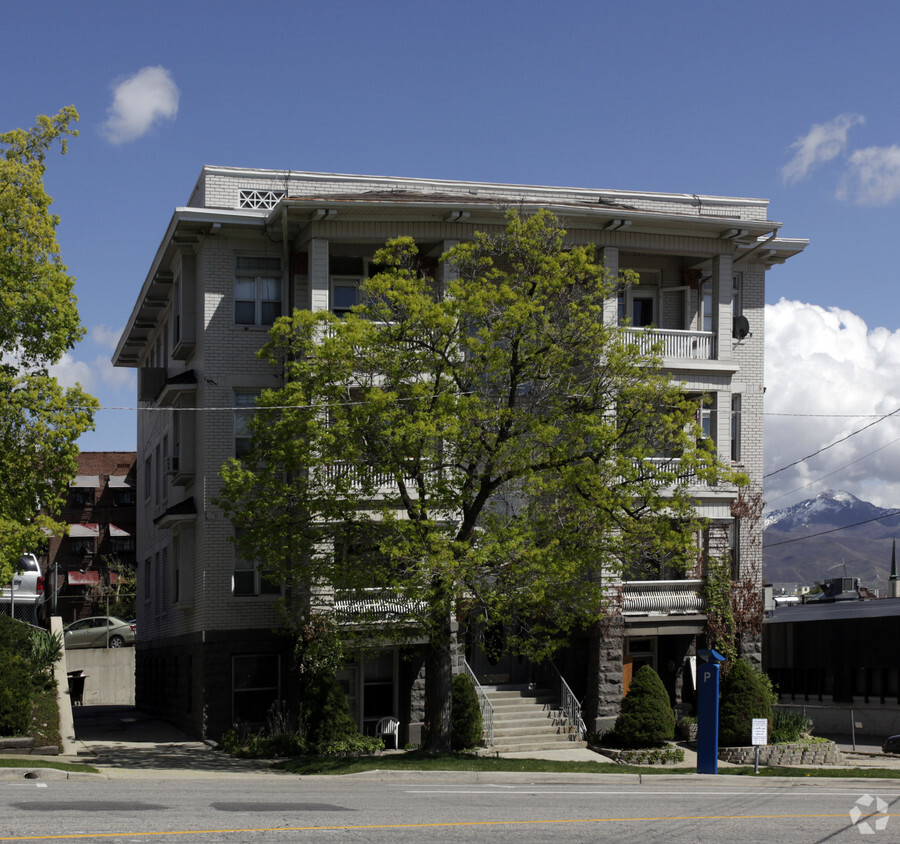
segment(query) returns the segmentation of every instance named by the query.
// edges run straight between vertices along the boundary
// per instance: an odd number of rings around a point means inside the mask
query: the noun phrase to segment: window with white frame
[[[340,317],[344,317],[350,312],[352,308],[360,303],[360,286],[361,280],[357,278],[339,277],[332,277],[331,284],[331,312]]]
[[[236,261],[234,292],[234,323],[240,325],[248,325],[271,326],[282,314],[282,288],[281,263],[279,258],[248,256],[237,256]]]
[[[712,278],[707,278],[700,285],[700,306],[702,331],[713,332],[713,295]],[[732,285],[731,304],[733,317],[741,316],[743,311],[742,294],[742,274],[732,274]]]

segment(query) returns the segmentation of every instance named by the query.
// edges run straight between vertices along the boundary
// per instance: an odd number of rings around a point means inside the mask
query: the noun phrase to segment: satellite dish
[[[741,340],[749,336],[751,336],[749,328],[749,323],[746,317],[742,315],[733,317],[733,337],[736,339]]]

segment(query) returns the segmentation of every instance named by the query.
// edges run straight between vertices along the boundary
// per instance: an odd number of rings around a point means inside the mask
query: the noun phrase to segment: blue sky
[[[87,338],[57,370],[62,380],[78,379],[102,401],[95,431],[80,442],[85,450],[133,449],[136,440],[134,410],[136,390],[133,370],[113,370],[108,361],[174,207],[185,204],[203,164],[761,197],[771,199],[769,218],[785,222],[782,235],[811,239],[807,252],[769,273],[767,321],[767,471],[775,471],[900,407],[900,300],[896,294],[896,228],[900,195],[900,120],[896,34],[900,26],[900,4],[819,2],[556,2],[270,2],[22,3],[5,15],[1,130],[33,125],[34,117],[73,103],[81,114],[80,133],[65,158],[51,157],[46,182],[55,203],[63,258],[74,277]],[[900,423],[889,419],[767,482],[766,498],[778,508],[833,486],[888,507],[900,503]]]

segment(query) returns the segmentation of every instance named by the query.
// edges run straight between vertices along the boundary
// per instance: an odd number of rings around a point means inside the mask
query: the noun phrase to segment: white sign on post
[[[767,737],[768,719],[762,719],[754,718],[752,721],[752,745],[758,746],[767,744]]]

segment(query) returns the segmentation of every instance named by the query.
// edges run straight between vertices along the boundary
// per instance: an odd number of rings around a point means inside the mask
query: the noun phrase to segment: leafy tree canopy
[[[618,575],[653,558],[689,566],[697,558],[692,532],[696,527],[687,486],[698,478],[714,482],[722,473],[711,448],[698,440],[694,406],[660,369],[659,353],[645,353],[609,311],[619,285],[637,283],[634,275],[612,276],[595,259],[593,248],[567,245],[561,223],[544,210],[529,217],[511,211],[505,228],[457,245],[441,258],[443,270],[434,276],[421,272],[415,243],[409,238],[392,239],[374,258],[383,271],[363,284],[363,304],[342,320],[327,312],[298,311],[277,321],[261,356],[284,371],[284,386],[263,393],[252,426],[252,454],[223,466],[222,507],[241,530],[242,551],[297,588],[328,582],[344,588],[385,587],[398,597],[403,612],[426,630],[430,642],[426,673],[426,714],[436,746],[449,742],[450,613],[504,624],[515,647],[536,657],[548,654],[570,631],[603,613],[608,594],[602,575]]]
[[[71,126],[79,117],[71,105],[52,117],[40,115],[32,129],[16,129],[0,135],[0,383],[4,401],[0,408],[0,573],[0,582],[8,582],[16,560],[24,551],[35,550],[48,532],[61,533],[65,528],[48,516],[36,516],[38,506],[53,515],[62,506],[68,481],[77,472],[77,438],[91,427],[95,401],[78,387],[63,389],[48,371],[83,335],[73,290],[74,282],[61,260],[55,232],[60,219],[50,212],[51,199],[45,192],[43,180],[47,154],[56,143],[65,154],[68,138],[78,134]]]

